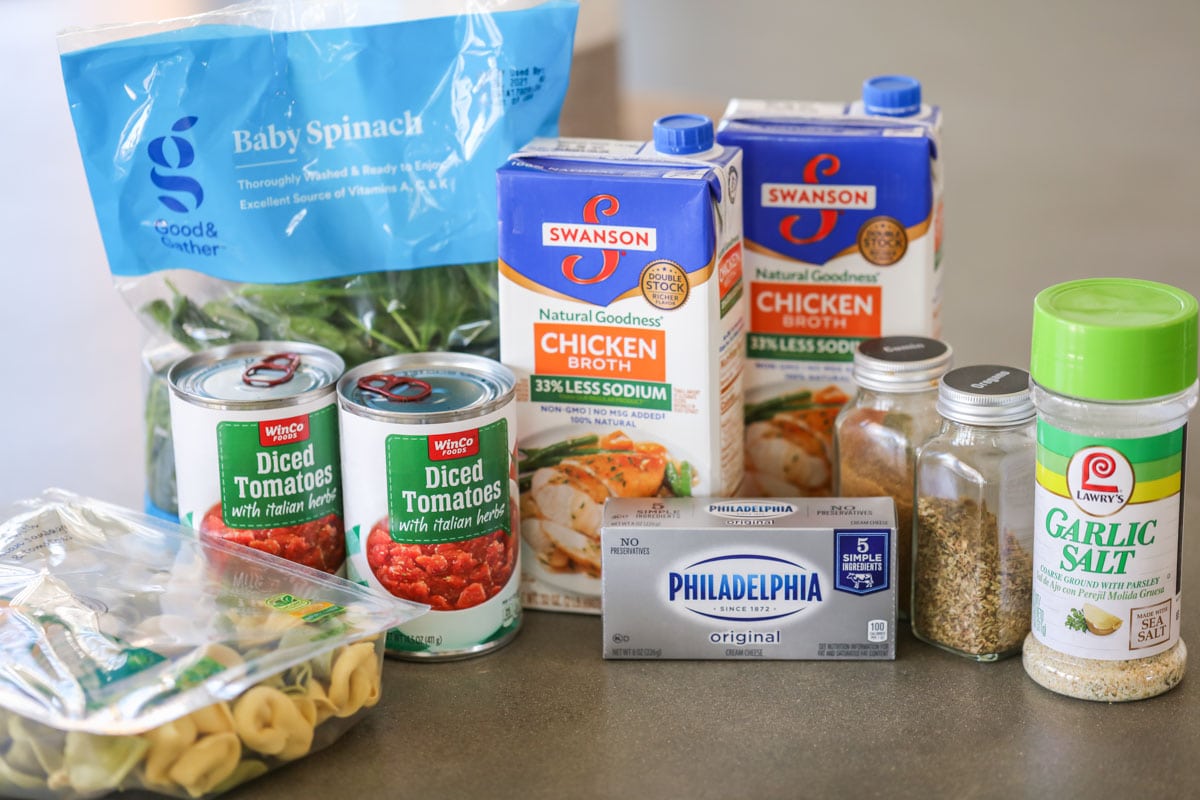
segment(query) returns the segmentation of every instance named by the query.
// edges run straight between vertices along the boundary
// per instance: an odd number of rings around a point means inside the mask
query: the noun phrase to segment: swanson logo
[[[167,193],[157,197],[163,206],[176,213],[185,214],[199,208],[203,201],[204,193],[201,184],[192,177],[182,174],[174,174],[168,171],[183,170],[191,166],[195,160],[195,151],[190,141],[179,134],[191,129],[199,119],[194,116],[186,116],[175,121],[171,127],[172,135],[156,137],[147,144],[148,156],[155,166],[151,169],[150,178],[153,185]],[[184,198],[190,198],[192,205],[190,209]]]
[[[600,216],[614,217],[620,209],[619,199],[609,194],[598,194],[589,199],[583,209],[584,224],[557,222],[544,222],[542,226],[542,245],[549,247],[566,247],[602,250],[600,268],[588,278],[582,273],[591,272],[591,264],[581,273],[579,266],[584,257],[581,253],[564,256],[561,267],[563,275],[573,283],[584,285],[599,283],[614,274],[624,252],[630,250],[652,252],[657,250],[657,228],[605,225],[600,224]]]
[[[718,556],[698,561],[666,575],[667,600],[671,605],[708,619],[742,622],[776,620],[794,615],[823,600],[819,573],[788,559],[762,554],[745,553]]]
[[[787,241],[796,245],[805,245],[821,241],[832,233],[837,223],[841,210],[873,210],[876,206],[876,187],[868,185],[820,185],[819,176],[831,177],[840,170],[841,162],[837,156],[825,153],[814,156],[804,167],[801,184],[764,183],[762,187],[761,204],[764,208],[818,209],[819,222],[815,232],[807,236],[800,236],[793,230],[803,215],[793,214],[784,216],[779,222],[779,233]]]

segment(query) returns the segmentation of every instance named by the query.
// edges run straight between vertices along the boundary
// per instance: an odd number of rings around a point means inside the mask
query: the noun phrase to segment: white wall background
[[[0,429],[4,441],[0,463],[0,502],[33,495],[50,486],[57,486],[140,507],[142,479],[139,327],[112,287],[82,169],[59,69],[55,33],[66,26],[135,20],[155,13],[155,8],[178,12],[196,4],[147,0],[99,3],[80,0],[0,0],[0,107],[6,110],[0,131],[0,256],[6,288],[0,320]]]
[[[1164,280],[1200,293],[1196,237],[1200,203],[1200,3],[1190,0],[958,3],[923,0],[740,0],[622,0],[623,84],[630,94],[665,105],[719,110],[730,95],[849,100],[867,75],[898,70],[922,77],[928,98],[947,109],[947,253],[946,336],[959,344],[960,363],[993,359],[1021,364],[1027,360],[1029,303],[1037,289],[1064,279],[1120,273]],[[142,502],[139,326],[111,286],[77,151],[59,73],[54,34],[61,26],[173,14],[190,3],[162,0],[87,2],[81,0],[0,0],[0,228],[0,257],[5,283],[0,318],[0,503],[57,485],[131,505]],[[612,25],[607,9],[596,24]]]
[[[829,100],[855,99],[866,76],[895,71],[921,78],[927,100],[945,109],[946,239],[945,335],[958,348],[958,364],[991,360],[1027,365],[1032,296],[1042,287],[1072,278],[1121,275],[1161,280],[1200,293],[1200,253],[1194,233],[1200,211],[1200,3],[1195,0],[1082,0],[983,2],[855,0],[743,0],[737,4],[713,0],[624,0],[623,82],[629,95],[653,98],[654,107],[664,107],[663,98],[682,98],[672,110],[721,108],[731,96]]]

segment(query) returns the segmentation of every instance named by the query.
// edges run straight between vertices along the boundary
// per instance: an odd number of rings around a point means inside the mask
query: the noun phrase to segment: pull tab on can
[[[414,402],[423,400],[430,396],[432,389],[430,384],[422,380],[406,376],[387,374],[375,374],[361,377],[357,382],[357,386],[360,390],[378,395],[394,402]],[[412,387],[416,392],[400,394],[394,390],[403,387]]]
[[[270,387],[283,384],[291,380],[294,376],[301,360],[299,355],[295,353],[279,353],[267,356],[250,366],[243,372],[242,379],[246,385],[261,387]],[[272,376],[256,377],[261,373],[276,373]]]

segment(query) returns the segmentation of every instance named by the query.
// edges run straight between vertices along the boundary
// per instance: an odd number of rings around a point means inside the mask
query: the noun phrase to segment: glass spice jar
[[[941,421],[936,409],[938,382],[953,360],[950,345],[935,339],[912,336],[891,336],[861,341],[854,354],[853,379],[858,389],[853,399],[840,411],[834,426],[835,476],[834,495],[845,497],[892,496],[897,510],[897,590],[899,617],[907,618],[910,594],[914,493],[914,471],[917,448],[936,432]]]
[[[1032,393],[1037,412],[1037,467],[1035,493],[1032,624],[1022,652],[1026,673],[1043,687],[1071,697],[1107,702],[1143,699],[1167,692],[1183,679],[1188,654],[1180,633],[1182,510],[1187,416],[1197,403],[1198,303],[1190,293],[1164,284],[1135,279],[1107,278],[1067,282],[1044,290],[1035,297],[1031,359]]]
[[[942,377],[936,406],[942,420],[939,432],[919,449],[916,470],[916,521],[913,545],[912,631],[917,638],[951,652],[980,661],[993,661],[1018,653],[1030,628],[1035,450],[1034,413],[1027,371],[993,364],[956,368]]]

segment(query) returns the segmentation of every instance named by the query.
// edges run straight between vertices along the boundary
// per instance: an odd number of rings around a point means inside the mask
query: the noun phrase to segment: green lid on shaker
[[[1185,291],[1164,284],[1139,279],[1101,278],[1072,281],[1049,287],[1035,296],[1030,377],[1039,385],[1051,391],[1076,398],[1105,401],[1131,401],[1171,395],[1189,388],[1197,379],[1197,299]]]

